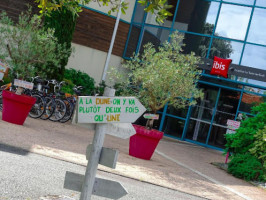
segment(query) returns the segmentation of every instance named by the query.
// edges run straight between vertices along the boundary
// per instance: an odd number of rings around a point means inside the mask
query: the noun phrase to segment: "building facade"
[[[160,25],[155,22],[155,16],[144,12],[144,8],[134,0],[126,0],[130,3],[126,15],[122,15],[111,59],[110,66],[119,66],[122,59],[130,59],[133,53],[142,53],[144,44],[150,42],[157,46],[161,45],[164,41],[170,41],[170,34],[177,31],[184,36],[184,53],[194,52],[208,62],[201,65],[202,75],[198,85],[204,92],[204,99],[198,100],[196,105],[178,110],[166,105],[159,113],[161,118],[155,127],[160,130],[167,136],[195,143],[212,148],[223,149],[225,144],[225,137],[227,126],[227,120],[237,120],[243,115],[252,116],[251,111],[252,106],[265,101],[266,95],[266,0],[168,0],[169,4],[174,5],[170,11],[174,14]],[[67,67],[76,69],[86,72],[95,79],[98,84],[100,82],[115,23],[115,17],[107,15],[109,8],[101,7],[96,3],[91,2],[89,5],[85,6],[78,19],[73,39],[73,44],[75,51],[69,60]],[[232,59],[231,69],[227,79],[210,74],[210,68],[206,63],[211,62],[214,56]],[[26,4],[35,0],[0,0],[0,10],[6,10],[10,17],[17,18],[20,12],[27,9]]]
[[[160,111],[160,122],[157,126],[158,129],[164,132],[166,136],[191,142],[217,149],[223,149],[226,141],[224,136],[227,130],[227,120],[237,120],[243,115],[252,116],[251,111],[252,106],[265,101],[266,95],[266,1],[261,0],[170,0],[167,2],[173,6],[172,11],[173,16],[169,17],[163,24],[158,25],[155,21],[154,15],[145,13],[140,5],[136,4],[133,14],[127,42],[123,56],[125,59],[129,59],[133,52],[141,54],[146,43],[150,42],[157,46],[166,40],[170,41],[169,35],[175,31],[177,31],[184,36],[184,53],[194,52],[199,56],[210,61],[216,56],[223,58],[230,58],[235,68],[234,72],[229,72],[229,78],[223,78],[216,76],[210,74],[210,69],[203,66],[202,75],[198,85],[204,92],[204,99],[198,100],[196,105],[180,110],[175,109],[169,106]]]

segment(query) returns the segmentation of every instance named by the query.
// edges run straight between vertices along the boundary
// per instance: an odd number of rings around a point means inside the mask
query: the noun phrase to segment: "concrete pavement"
[[[233,177],[209,163],[214,162],[224,162],[224,157],[221,152],[205,148],[199,146],[165,138],[160,142],[155,153],[150,161],[142,160],[128,155],[129,141],[106,135],[104,146],[120,150],[116,169],[110,169],[100,165],[98,169],[106,171],[169,188],[209,199],[256,199],[261,200],[266,199],[266,194],[265,190],[254,186],[242,180]],[[14,125],[0,120],[0,143],[18,147],[28,150],[32,152],[59,159],[86,166],[87,162],[85,156],[86,148],[88,144],[92,142],[94,131],[81,127],[69,124],[54,123],[49,121],[37,120],[28,118],[23,126]]]

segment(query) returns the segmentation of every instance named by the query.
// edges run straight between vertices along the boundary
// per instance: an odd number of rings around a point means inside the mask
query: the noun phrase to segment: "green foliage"
[[[261,103],[260,105],[252,108],[252,113],[256,115],[253,117],[247,118],[246,120],[242,121],[239,129],[237,129],[235,134],[228,134],[225,136],[227,141],[226,146],[226,151],[230,150],[229,151],[235,154],[239,154],[240,153],[244,154],[254,147],[255,138],[254,136],[257,132],[258,130],[263,129],[266,123],[266,103]]]
[[[85,5],[91,2],[92,0],[60,0],[56,1],[52,0],[36,0],[34,1],[38,3],[38,7],[41,9],[40,13],[42,14],[46,14],[50,15],[51,12],[58,10],[64,7],[70,11],[75,15],[78,15],[79,12],[82,12],[82,9],[80,5]],[[144,6],[148,5],[145,11],[150,12],[156,14],[156,20],[158,23],[163,22],[163,20],[172,15],[168,10],[173,6],[167,4],[167,0],[140,0],[137,2]],[[95,1],[99,3],[99,5],[107,6],[111,5],[110,11],[108,13],[110,14],[118,10],[120,4],[120,0],[93,0]],[[125,11],[128,7],[128,3],[123,2],[121,5],[121,10],[124,15]],[[159,12],[154,12],[157,11]]]
[[[265,177],[263,177],[265,173],[265,170],[263,173],[263,167],[261,163],[259,162],[257,158],[250,154],[239,154],[235,156],[234,157],[228,165],[228,172],[239,178],[242,178],[249,181],[250,180],[266,180]]]
[[[159,23],[163,23],[163,22],[168,16],[172,16],[172,13],[171,13],[167,10],[171,8],[174,6],[167,4],[167,0],[139,0],[138,3],[139,3],[143,6],[147,6],[144,10],[147,12],[151,12],[152,14],[156,14],[156,22]]]
[[[226,146],[226,151],[233,152],[233,158],[229,164],[228,171],[235,176],[249,180],[254,180],[258,179],[266,181],[266,161],[265,163],[266,155],[266,103],[264,102],[257,106],[252,108],[252,112],[256,115],[253,117],[247,118],[243,121],[242,121],[239,129],[237,129],[235,134],[226,134],[225,136],[227,141]]]
[[[100,96],[103,96],[104,90],[104,88],[108,85],[106,85],[105,81],[101,81],[97,87],[95,89],[95,93],[94,91],[95,95],[96,95],[96,94]]]
[[[2,81],[0,81],[0,86],[7,84],[12,82],[12,81],[15,77],[14,78],[9,70],[9,73],[7,77],[4,77]]]
[[[64,58],[68,56],[69,51],[65,49],[65,45],[60,45],[57,40],[54,36],[54,29],[46,29],[42,26],[41,19],[36,15],[32,16],[30,8],[26,13],[22,13],[19,17],[19,22],[15,24],[7,15],[5,12],[1,12],[0,21],[0,35],[1,39],[0,48],[0,59],[4,60],[10,66],[17,78],[25,79],[29,77],[35,76],[36,74],[40,75],[40,73],[45,70],[48,63],[52,63],[56,67],[60,67],[59,58]],[[36,65],[41,65],[37,70]],[[45,74],[41,74],[44,77]]]
[[[130,60],[125,62],[122,66],[127,73],[123,73],[122,70],[116,71],[118,70],[113,69],[112,76],[115,82],[119,83],[123,90],[122,94],[126,96],[132,95],[137,97],[147,109],[155,113],[162,108],[167,103],[177,108],[185,107],[186,105],[190,105],[196,102],[188,100],[192,97],[197,98],[202,96],[202,92],[196,87],[196,83],[199,78],[199,72],[196,65],[200,63],[200,58],[193,53],[186,55],[182,53],[182,46],[183,37],[177,33],[173,33],[171,43],[167,42],[163,43],[157,50],[152,44],[148,44],[144,47],[144,51],[142,55],[136,55]]]
[[[72,94],[72,95],[75,94],[73,90],[73,89],[75,85],[72,81],[64,78],[63,81],[64,81],[67,83],[63,85],[61,89],[61,91],[65,93]]]
[[[254,147],[249,150],[252,155],[254,155],[264,166],[266,171],[266,124],[263,129],[258,130],[256,134],[254,136],[255,141],[254,143]]]
[[[95,89],[95,82],[93,78],[92,78],[87,74],[78,70],[72,69],[66,69],[64,75],[64,79],[68,84],[61,89],[65,92],[67,92],[73,94],[72,88],[73,90],[74,85],[83,87],[83,90],[81,91],[83,95],[92,95]]]
[[[45,16],[44,21],[44,27],[47,29],[53,29],[55,30],[54,35],[57,39],[59,44],[65,44],[65,48],[69,51],[69,53],[67,57],[60,58],[60,68],[57,68],[58,70],[49,75],[49,78],[52,79],[62,80],[65,68],[68,62],[68,59],[70,55],[72,50],[71,46],[71,42],[73,37],[74,29],[75,31],[76,20],[77,16],[75,15],[70,11],[64,7],[63,7],[59,10],[61,11],[57,10],[51,12],[49,16]],[[55,67],[51,64],[47,67],[49,68],[53,68]]]

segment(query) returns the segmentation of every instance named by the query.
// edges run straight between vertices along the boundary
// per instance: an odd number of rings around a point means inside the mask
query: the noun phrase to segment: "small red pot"
[[[143,126],[137,125],[133,125],[136,131],[136,134],[130,137],[129,154],[130,155],[139,158],[147,160],[150,160],[159,142],[163,136],[163,132],[154,129],[150,130],[147,129]]]
[[[14,124],[23,125],[23,124],[27,117],[29,112],[36,101],[36,99],[32,97],[24,95],[18,95],[12,92],[4,90],[2,93],[3,100],[3,104],[2,119],[3,120]]]

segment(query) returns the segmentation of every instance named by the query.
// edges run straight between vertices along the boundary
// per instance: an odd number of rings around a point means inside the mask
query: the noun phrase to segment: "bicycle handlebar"
[[[31,82],[34,82],[34,80],[39,78],[41,77],[37,76],[35,77],[31,77]]]

